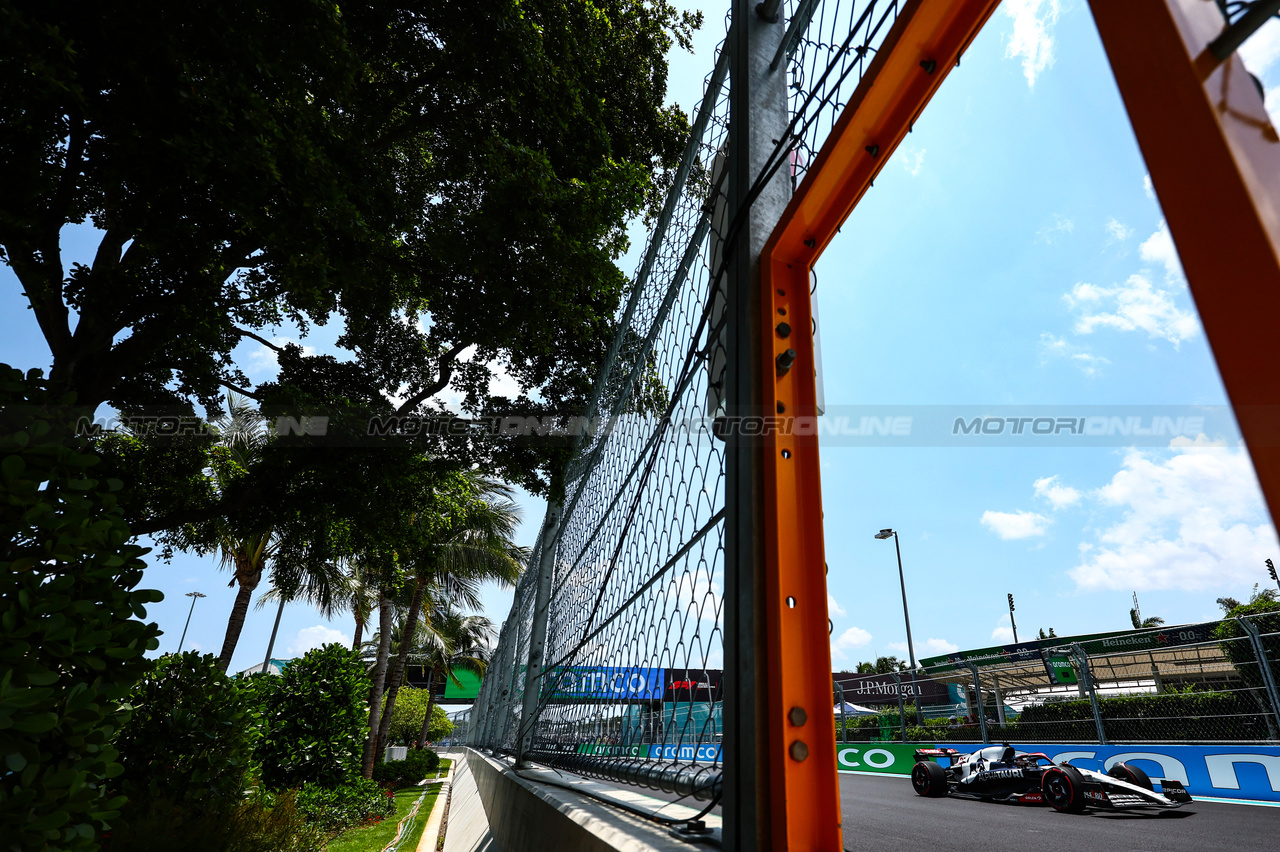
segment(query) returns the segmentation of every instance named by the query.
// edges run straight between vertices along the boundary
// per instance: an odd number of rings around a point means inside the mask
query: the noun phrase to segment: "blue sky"
[[[1219,405],[1225,396],[1091,18],[1083,0],[1005,0],[817,266],[827,405]],[[885,653],[906,654],[893,545],[871,538],[882,526],[899,528],[918,657],[1010,639],[1005,593],[1015,594],[1020,637],[1052,625],[1060,635],[1126,627],[1134,590],[1146,615],[1161,615],[1171,624],[1213,619],[1219,595],[1246,596],[1255,582],[1269,582],[1261,561],[1280,552],[1247,458],[1238,448],[1205,446],[1230,436],[1209,434],[1193,448],[823,448],[822,470],[836,669]],[[214,559],[179,554],[171,564],[152,562],[144,583],[167,593],[148,613],[165,631],[160,651],[175,650],[188,609],[187,591],[202,591],[185,646],[217,653],[234,595]],[[26,368],[48,366],[49,355],[10,271],[0,266],[0,361]],[[697,102],[724,25],[721,5],[690,3],[708,10],[694,55],[674,55],[669,98],[688,110]],[[351,641],[351,618],[328,621],[301,604],[286,607],[274,656],[290,656],[327,641]],[[1280,115],[1280,23],[1271,22],[1245,46],[1246,65],[1265,82],[1272,116]],[[241,670],[262,660],[274,612],[251,609],[232,667]],[[256,382],[270,377],[276,368],[268,350],[247,342],[236,355]],[[92,230],[81,226],[64,235],[68,257],[90,257],[95,245]],[[546,506],[525,494],[521,543],[531,544]],[[498,623],[505,617],[511,593],[491,588],[485,595],[485,612]],[[316,328],[303,343],[320,351],[331,349],[338,328]],[[637,229],[623,269],[632,270],[645,239]],[[281,328],[276,336],[298,339],[297,330]]]

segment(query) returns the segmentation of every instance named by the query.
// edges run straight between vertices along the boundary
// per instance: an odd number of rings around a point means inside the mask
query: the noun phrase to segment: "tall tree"
[[[458,682],[453,670],[460,669],[483,675],[487,668],[495,631],[491,621],[481,616],[467,616],[451,608],[436,613],[432,623],[432,630],[422,636],[425,641],[418,648],[428,672],[428,710],[416,744],[419,749],[427,746],[428,728],[435,702],[433,683],[449,678]]]
[[[410,4],[389,0],[287,0],[258,6],[210,1],[101,0],[90,15],[69,0],[0,0],[0,256],[16,274],[53,357],[51,381],[91,411],[107,401],[121,411],[161,405],[214,407],[226,387],[277,405],[324,404],[360,416],[438,412],[446,388],[461,394],[470,413],[577,410],[607,343],[626,277],[614,263],[626,246],[625,223],[640,211],[653,212],[688,133],[681,109],[664,106],[667,51],[674,39],[685,45],[701,17],[676,12],[667,0],[451,0]],[[290,456],[291,473],[219,495],[214,505],[174,505],[163,515],[135,520],[134,531],[152,531],[257,504],[284,505],[273,490],[305,478],[313,502],[360,485],[334,451]],[[555,449],[522,447],[481,456],[491,469],[545,488]],[[314,356],[270,338],[286,319],[302,327],[338,321],[344,357]],[[280,358],[281,375],[271,387],[249,387],[241,342]],[[99,243],[92,259],[67,258],[60,241],[65,227],[89,222]],[[490,380],[500,366],[520,387],[514,399],[491,395]]]

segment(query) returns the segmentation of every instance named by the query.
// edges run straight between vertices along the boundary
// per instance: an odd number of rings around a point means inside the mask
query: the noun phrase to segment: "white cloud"
[[[1037,479],[1034,483],[1035,494],[1047,500],[1055,510],[1076,504],[1081,499],[1081,494],[1077,489],[1058,483],[1058,475]]]
[[[1143,185],[1146,196],[1150,199],[1155,199],[1155,194],[1152,181],[1148,172],[1148,174],[1143,175]]]
[[[1241,45],[1238,52],[1247,70],[1260,77],[1265,76],[1273,67],[1280,63],[1280,20],[1271,18]]]
[[[917,151],[913,150],[909,151],[904,150],[897,155],[905,170],[913,177],[917,176],[920,174],[926,149],[922,148]]]
[[[1021,58],[1023,71],[1029,86],[1033,87],[1038,76],[1054,63],[1054,42],[1052,31],[1060,15],[1061,7],[1059,0],[1006,0],[1002,5],[1005,15],[1013,21],[1012,33],[1006,47],[1006,58]]]
[[[829,614],[833,616],[844,616],[847,614],[845,609],[838,603],[834,597],[828,594],[827,599]]]
[[[918,659],[938,655],[953,653],[959,650],[959,646],[946,640],[937,638],[930,638],[921,643],[916,643],[915,649],[918,655]],[[909,651],[907,643],[903,642],[889,643],[888,649],[894,651],[905,654]]]
[[[1139,252],[1142,259],[1147,262],[1161,264],[1165,269],[1167,281],[1182,283],[1185,278],[1178,255],[1166,222],[1162,219],[1157,229],[1151,236],[1140,245]]]
[[[1040,229],[1037,233],[1037,241],[1052,244],[1059,235],[1073,233],[1074,229],[1074,224],[1071,219],[1059,216],[1055,214],[1054,219],[1054,224]]]
[[[1042,332],[1040,339],[1040,345],[1042,356],[1042,363],[1050,357],[1060,357],[1069,359],[1087,376],[1095,376],[1102,366],[1111,363],[1109,359],[1093,353],[1086,347],[1081,347],[1062,338],[1047,332]]]
[[[1039,514],[1023,510],[1013,513],[996,512],[988,510],[981,517],[980,521],[1003,539],[1008,540],[1020,539],[1043,535],[1047,529],[1048,519]]]
[[[832,640],[831,645],[832,657],[838,659],[846,659],[845,651],[865,646],[871,642],[872,635],[864,629],[855,626],[847,629],[837,638]]]
[[[1114,217],[1110,217],[1104,227],[1111,241],[1122,242],[1128,239],[1134,233],[1133,229],[1126,226]]]
[[[330,643],[349,644],[350,638],[347,634],[323,625],[317,625],[300,630],[285,652],[294,657],[301,656],[309,651]]]
[[[1150,338],[1167,340],[1178,348],[1181,342],[1195,336],[1200,328],[1193,310],[1177,307],[1172,291],[1153,285],[1147,276],[1135,272],[1121,285],[1109,288],[1078,282],[1064,299],[1069,308],[1082,310],[1073,330],[1079,334],[1090,334],[1099,327],[1116,329],[1122,331],[1146,331]]]
[[[990,639],[995,640],[1003,644],[1010,644],[1014,642],[1014,635],[1011,624],[1011,620],[1009,615],[1005,615],[1000,618],[998,623],[990,635]]]
[[[1275,557],[1280,546],[1269,518],[1247,453],[1243,450],[1211,449],[1200,446],[1177,448],[1172,456],[1131,450],[1125,457],[1120,471],[1096,493],[1103,504],[1122,509],[1121,519],[1098,534],[1096,543],[1081,542],[1081,563],[1068,572],[1080,588],[1124,590],[1170,589],[1185,590],[1218,589],[1231,584],[1242,585],[1254,581],[1264,558]]]
[[[265,372],[273,374],[278,371],[278,357],[276,351],[253,340],[246,341],[256,348],[249,354],[246,363],[247,371],[251,373],[260,372]],[[269,339],[272,344],[282,348],[287,344],[301,344],[304,356],[312,357],[318,354],[318,350],[314,347],[308,346],[293,338],[282,336],[274,336]]]

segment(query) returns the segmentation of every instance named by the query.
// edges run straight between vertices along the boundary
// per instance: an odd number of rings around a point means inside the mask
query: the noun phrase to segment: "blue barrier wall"
[[[1159,790],[1163,779],[1168,778],[1182,782],[1192,796],[1250,800],[1280,803],[1280,746],[1244,745],[1201,746],[1197,745],[1081,745],[1012,743],[1018,751],[1043,753],[1056,761],[1069,760],[1082,768],[1105,771],[1118,762],[1132,763],[1145,771]],[[982,748],[982,743],[968,744],[943,743],[964,752]]]

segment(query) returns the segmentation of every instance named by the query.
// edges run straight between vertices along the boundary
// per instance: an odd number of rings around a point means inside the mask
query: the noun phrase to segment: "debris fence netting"
[[[1088,744],[1115,743],[1280,743],[1280,612],[1213,622],[1084,637],[1063,645],[1053,638],[969,654],[959,653],[913,672],[882,675],[835,673],[833,697],[836,708],[837,739],[843,742],[973,743],[986,742]]]
[[[722,709],[725,467],[724,444],[712,434],[712,421],[723,412],[725,299],[723,250],[731,218],[727,210],[729,65],[722,42],[694,116],[692,138],[661,213],[655,222],[585,416],[589,426],[566,469],[564,501],[550,508],[527,572],[517,587],[470,721],[467,740],[477,746],[524,756],[552,766],[673,790],[702,799],[714,798],[722,764]],[[881,39],[896,13],[897,3],[784,2],[782,18],[794,36],[783,48],[777,73],[789,74],[793,130],[778,142],[760,184],[785,165],[797,182],[867,61],[867,39]],[[538,578],[549,570],[551,581],[536,699],[526,702],[527,675],[539,633]]]

